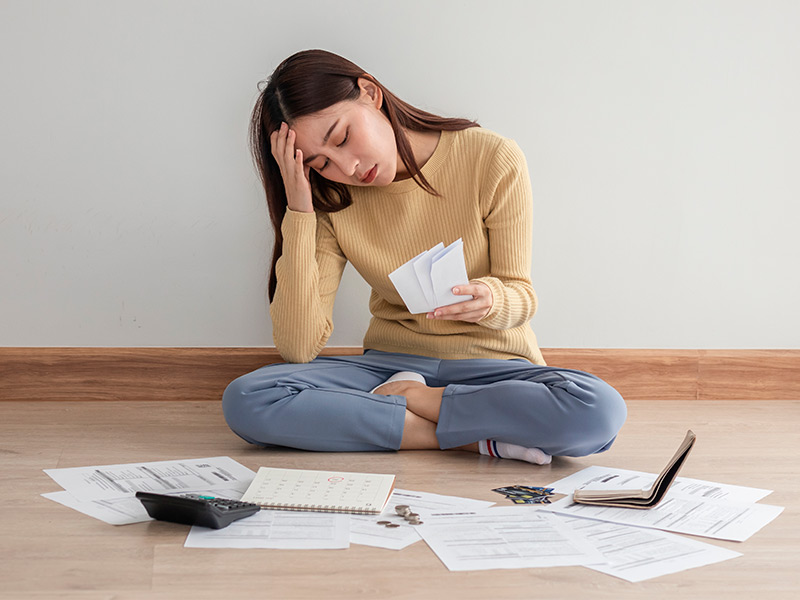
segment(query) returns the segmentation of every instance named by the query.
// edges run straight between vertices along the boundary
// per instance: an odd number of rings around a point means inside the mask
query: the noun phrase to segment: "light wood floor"
[[[328,453],[259,449],[248,446],[226,428],[217,402],[0,402],[0,458],[3,486],[0,496],[0,598],[116,598],[400,598],[738,598],[797,598],[800,585],[800,401],[664,401],[629,401],[629,418],[613,448],[604,454],[578,459],[557,458],[546,468],[460,452]],[[249,467],[270,466],[396,473],[397,487],[504,502],[491,488],[514,483],[545,484],[593,464],[657,472],[674,451],[689,427],[699,436],[681,475],[776,490],[761,502],[787,507],[781,516],[744,543],[710,541],[743,552],[743,557],[633,585],[580,567],[462,572],[449,572],[423,541],[398,552],[356,545],[346,550],[313,551],[184,549],[187,526],[155,522],[115,527],[82,515],[38,495],[60,488],[41,471],[46,468],[227,455]]]

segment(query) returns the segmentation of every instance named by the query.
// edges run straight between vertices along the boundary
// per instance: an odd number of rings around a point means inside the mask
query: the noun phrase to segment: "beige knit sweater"
[[[302,213],[288,210],[282,224],[283,252],[276,265],[277,287],[270,307],[274,342],[284,360],[297,363],[313,360],[325,345],[333,329],[332,312],[336,293],[347,260],[372,288],[369,306],[372,317],[363,341],[364,348],[450,359],[479,358],[523,358],[537,364],[545,364],[529,322],[536,310],[537,298],[531,283],[532,190],[525,156],[516,142],[484,128],[476,127],[458,131],[442,131],[436,150],[420,170],[443,198],[431,196],[410,178],[379,187],[350,186],[354,204],[336,213]],[[425,314],[410,314],[387,274],[440,241],[446,245],[462,237],[468,278],[488,284],[495,300],[489,313],[478,323],[427,319]]]

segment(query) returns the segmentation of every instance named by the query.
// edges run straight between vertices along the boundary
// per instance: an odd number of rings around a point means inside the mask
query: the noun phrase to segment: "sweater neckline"
[[[453,144],[456,132],[448,130],[441,130],[438,143],[433,153],[428,160],[421,168],[421,172],[429,182],[432,175],[436,173],[445,161]],[[414,190],[423,189],[415,179],[415,177],[393,182],[385,186],[373,188],[381,193],[398,194],[407,193]]]

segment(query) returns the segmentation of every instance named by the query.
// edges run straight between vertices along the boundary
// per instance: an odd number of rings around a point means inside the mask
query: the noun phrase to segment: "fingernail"
[[[455,287],[457,288],[453,288],[453,290],[452,290],[454,294],[458,294],[459,292],[459,288]]]
[[[432,319],[433,317],[434,316],[430,313],[429,313],[425,316],[429,319]]]

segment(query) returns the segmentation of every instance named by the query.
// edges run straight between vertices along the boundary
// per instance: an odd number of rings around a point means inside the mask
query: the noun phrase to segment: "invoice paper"
[[[736,503],[714,500],[692,499],[672,496],[670,492],[660,504],[652,508],[644,509],[594,506],[574,503],[571,494],[550,505],[543,505],[541,509],[567,515],[688,534],[734,541],[744,541],[777,517],[783,511],[783,507],[769,505]]]
[[[234,522],[222,529],[215,529],[193,526],[187,536],[184,546],[190,548],[259,548],[282,549],[341,549],[349,547],[349,514],[321,512],[269,510],[263,509],[257,513]]]
[[[383,512],[379,515],[351,515],[350,530],[350,542],[394,550],[400,550],[422,539],[416,531],[418,526],[411,525],[401,516],[397,514],[394,507],[401,504],[408,505],[412,511],[419,514],[423,518],[430,513],[452,510],[476,510],[492,506],[494,502],[423,492],[395,489],[392,494]],[[383,525],[378,525],[378,521],[389,521],[400,526],[395,528],[388,528]]]
[[[228,456],[204,458],[67,468],[47,469],[43,471],[71,494],[80,500],[98,500],[131,496],[137,491],[145,491],[158,493],[186,493],[196,490],[211,490],[231,487],[246,480],[248,484],[254,477],[254,472]]]
[[[593,564],[603,562],[602,554],[555,516],[528,506],[486,508],[480,511],[456,513],[432,513],[426,516],[424,523],[418,526],[418,532],[449,570],[456,571],[560,566]]]
[[[640,489],[649,488],[657,478],[657,474],[609,467],[591,466],[549,485],[554,488],[556,493],[571,494],[577,489],[589,488],[595,490]],[[743,503],[755,503],[770,494],[771,490],[717,483],[678,476],[669,491],[670,497],[677,495],[686,498],[698,498],[729,501]]]
[[[94,500],[80,500],[68,492],[63,490],[62,491],[40,494],[42,496],[87,515],[113,525],[124,525],[154,520],[147,512],[141,501],[133,495],[118,498]],[[186,490],[185,493],[193,493],[237,500],[241,497],[249,484],[245,481],[241,481],[228,488],[219,488],[200,490]]]
[[[124,525],[152,520],[143,505],[135,496],[135,492],[140,490],[174,494],[195,493],[239,500],[255,476],[255,472],[228,457],[209,458],[54,469],[44,471],[67,490],[41,494],[42,496],[87,515],[113,525]]]
[[[586,519],[563,517],[567,525],[582,535],[603,554],[604,563],[584,565],[588,568],[632,582],[637,582],[738,557],[741,553],[692,539],[653,529],[649,529]]]

